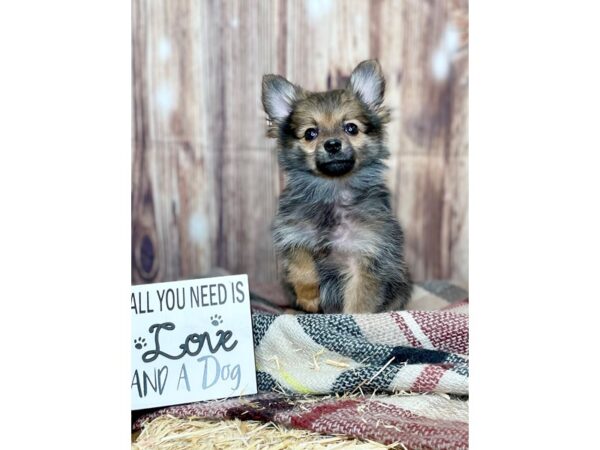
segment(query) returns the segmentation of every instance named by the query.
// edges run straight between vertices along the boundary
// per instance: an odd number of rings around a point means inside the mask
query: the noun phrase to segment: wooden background
[[[257,1],[133,0],[133,104],[132,283],[167,281],[196,276],[216,266],[248,275],[251,283],[277,280],[277,266],[269,230],[283,181],[276,162],[275,141],[265,138],[265,118],[260,102],[262,74],[277,73],[311,90],[323,90],[344,85],[353,67],[363,59],[379,58],[387,80],[386,102],[393,110],[388,141],[391,152],[389,179],[395,210],[406,233],[408,263],[416,280],[446,278],[468,288],[468,109],[467,0],[315,0],[299,1],[271,0]]]

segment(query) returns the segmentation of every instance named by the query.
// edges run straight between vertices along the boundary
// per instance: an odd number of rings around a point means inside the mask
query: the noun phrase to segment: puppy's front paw
[[[297,305],[302,309],[307,312],[311,313],[315,313],[318,312],[319,308],[319,304],[320,300],[318,296],[313,298],[297,298]]]

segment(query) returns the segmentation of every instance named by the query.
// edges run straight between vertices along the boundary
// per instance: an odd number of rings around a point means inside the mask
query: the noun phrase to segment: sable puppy
[[[279,199],[279,209],[273,224],[274,245],[282,261],[284,283],[298,306],[308,312],[343,313],[376,312],[403,308],[411,295],[412,284],[404,259],[402,230],[391,211],[390,194],[383,180],[384,161],[390,154],[384,144],[384,126],[389,120],[389,110],[382,105],[385,83],[378,61],[370,60],[359,64],[353,72],[346,88],[324,92],[309,92],[277,75],[264,75],[262,87],[262,102],[269,119],[268,136],[277,137],[279,163],[285,172],[287,184]]]

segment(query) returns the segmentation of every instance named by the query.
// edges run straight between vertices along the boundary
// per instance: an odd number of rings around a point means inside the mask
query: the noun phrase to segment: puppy
[[[286,176],[286,186],[279,198],[279,207],[272,229],[275,249],[282,263],[284,284],[296,306],[308,312],[343,313],[364,313],[403,309],[408,301],[412,290],[412,282],[404,259],[402,230],[391,209],[390,193],[384,182],[384,159],[390,155],[384,143],[385,125],[389,120],[389,110],[382,105],[385,83],[379,63],[373,59],[361,63],[355,68],[345,89],[322,92],[309,92],[277,75],[264,75],[262,85],[262,102],[269,121],[267,135],[278,138],[278,160]]]

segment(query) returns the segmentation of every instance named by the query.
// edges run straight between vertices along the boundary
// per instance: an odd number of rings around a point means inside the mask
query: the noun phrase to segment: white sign
[[[257,392],[248,280],[246,274],[222,277],[133,286],[131,297],[132,325],[132,370],[131,393],[133,410],[251,394]]]

